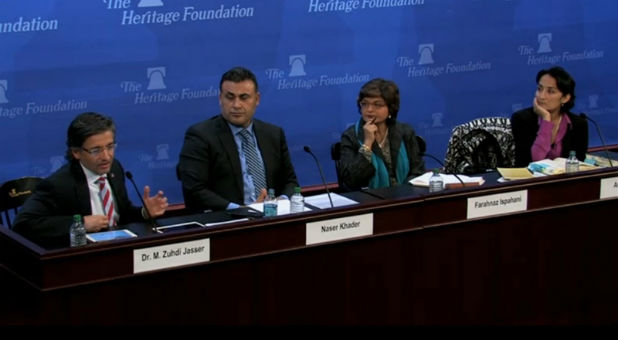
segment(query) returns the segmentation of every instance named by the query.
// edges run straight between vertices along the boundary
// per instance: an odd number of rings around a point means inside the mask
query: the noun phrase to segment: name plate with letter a
[[[340,218],[311,222],[306,224],[306,245],[316,244],[333,241],[371,235],[373,234],[373,214],[369,212],[369,214],[357,215]]]
[[[173,267],[210,261],[210,238],[170,244],[153,247],[137,249],[133,251],[134,259],[133,263],[134,273],[138,273]]]
[[[600,189],[600,199],[618,197],[618,177],[612,177],[608,178],[602,178],[600,184],[601,184]]]
[[[490,216],[527,210],[527,202],[528,190],[521,190],[519,191],[507,192],[498,194],[481,196],[468,198],[467,203],[467,219]]]

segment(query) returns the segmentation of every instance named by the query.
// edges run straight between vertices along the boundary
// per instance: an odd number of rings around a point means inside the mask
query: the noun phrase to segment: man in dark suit
[[[235,67],[224,73],[221,79],[219,99],[221,114],[191,126],[186,132],[183,147],[180,154],[177,170],[182,184],[184,198],[186,207],[194,211],[232,209],[244,205],[263,201],[266,195],[266,188],[273,188],[276,195],[286,198],[293,194],[294,187],[298,186],[297,180],[288,149],[284,133],[281,128],[253,118],[260,101],[256,76],[249,70],[242,67]]]
[[[27,200],[17,216],[13,230],[43,246],[60,246],[69,244],[69,228],[73,221],[73,215],[78,214],[83,215],[83,222],[87,232],[95,232],[121,224],[143,220],[146,215],[140,208],[133,206],[126,193],[124,172],[120,163],[114,159],[115,144],[115,127],[111,118],[95,113],[88,112],[78,115],[69,126],[67,136],[67,152],[66,157],[69,162],[39,184],[31,197]],[[150,198],[150,189],[147,185],[144,189],[144,201],[151,216],[156,217],[163,214],[168,205],[167,200],[161,191]]]

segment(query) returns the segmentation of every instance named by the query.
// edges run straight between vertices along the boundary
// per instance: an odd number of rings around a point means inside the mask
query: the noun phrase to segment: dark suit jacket
[[[343,182],[348,189],[353,190],[357,190],[363,187],[367,187],[376,170],[372,163],[367,160],[359,151],[360,146],[359,139],[362,143],[364,139],[364,130],[359,125],[359,135],[356,134],[355,123],[343,132],[341,140],[341,149],[340,170]],[[413,128],[407,124],[396,121],[395,124],[390,125],[388,135],[392,161],[392,169],[396,169],[397,165],[397,159],[402,140],[404,142],[409,162],[409,172],[407,175],[407,181],[425,172],[425,163],[421,156],[419,156],[419,148]],[[372,151],[378,156],[383,158],[381,149],[375,141],[372,147]],[[359,124],[364,124],[361,120]]]
[[[192,210],[201,211],[208,209],[224,210],[231,201],[243,206],[243,181],[240,160],[236,144],[231,131],[226,121],[221,115],[217,116],[191,126],[186,132],[183,146],[180,154],[178,166],[178,177],[182,182],[183,194],[186,207]],[[283,130],[278,127],[253,118],[253,128],[265,167],[267,187],[275,189],[276,196],[284,194],[290,197],[293,193],[294,187],[298,186],[297,180],[291,160]]]
[[[515,146],[515,153],[516,157],[515,166],[520,167],[526,167],[532,161],[531,150],[539,129],[538,116],[531,107],[513,113],[511,120],[511,124]],[[567,111],[567,114],[571,122],[562,141],[562,146],[561,157],[566,158],[571,150],[576,150],[578,160],[584,161],[588,147],[588,125],[586,119]]]
[[[30,198],[25,202],[16,218],[13,229],[27,238],[43,246],[51,245],[56,246],[69,246],[69,228],[73,221],[73,215],[78,214],[83,216],[92,215],[89,190],[85,175],[78,161],[71,161],[39,184]],[[111,170],[108,176],[108,180],[114,194],[115,206],[120,218],[119,225],[142,220],[141,208],[133,206],[127,195],[123,168],[119,162],[114,160]]]

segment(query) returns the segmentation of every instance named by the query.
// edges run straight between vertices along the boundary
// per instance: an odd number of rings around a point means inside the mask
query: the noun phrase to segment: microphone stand
[[[584,113],[581,113],[580,116],[592,122],[595,127],[598,134],[602,142],[605,153],[610,165],[610,167],[613,167],[613,164],[606,146],[603,136],[599,127],[596,121],[592,119]]]
[[[310,147],[306,145],[306,146],[303,147],[303,150],[311,155],[314,159],[318,167],[321,178],[326,192],[330,202],[331,208],[335,208],[327,185],[325,179],[322,169],[322,168],[319,161],[312,151]]]
[[[434,156],[430,154],[426,153],[421,153],[420,156],[422,157],[427,156],[433,159],[434,160],[444,168],[446,168],[445,167],[444,163]],[[462,188],[466,186],[462,179],[456,174],[454,173],[452,174],[458,179],[461,184]],[[453,188],[452,184],[449,188]]]
[[[156,231],[156,228],[159,227],[158,223],[152,217],[149,212],[148,208],[145,203],[144,199],[143,199],[137,186],[130,171],[126,171],[125,174],[132,184],[139,198],[143,205],[143,211],[145,211],[146,218],[149,223],[150,224],[153,231]]]

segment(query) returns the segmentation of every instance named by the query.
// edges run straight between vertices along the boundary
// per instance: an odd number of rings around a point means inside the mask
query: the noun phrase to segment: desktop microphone
[[[433,159],[434,160],[444,168],[445,168],[445,166],[443,162],[441,161],[436,157],[430,154],[426,153],[421,153],[418,155],[422,157],[427,156]],[[463,187],[465,187],[466,186],[462,179],[456,174],[454,173],[452,174],[458,179],[462,186]],[[452,184],[450,187],[453,188]]]
[[[157,228],[159,226],[155,219],[151,216],[140,192],[133,178],[133,176],[131,172],[126,170],[125,174],[132,184],[137,194],[143,205],[143,211],[145,211],[146,219],[153,229]]]
[[[335,207],[334,206],[328,187],[326,183],[325,179],[320,163],[318,159],[311,150],[312,149],[308,146],[306,144],[303,148],[305,152],[309,153],[314,159],[318,167],[321,178],[330,202],[331,208]]]
[[[583,118],[588,120],[593,123],[600,138],[605,152],[607,158],[610,164],[610,167],[613,167],[612,161],[608,152],[607,147],[600,129],[596,121],[592,119],[584,113],[582,113],[579,115]]]

